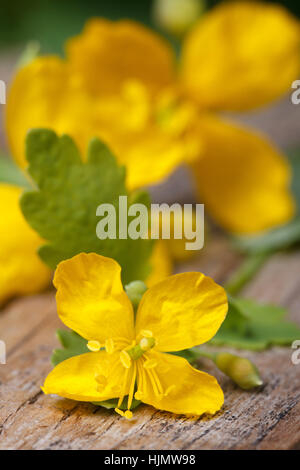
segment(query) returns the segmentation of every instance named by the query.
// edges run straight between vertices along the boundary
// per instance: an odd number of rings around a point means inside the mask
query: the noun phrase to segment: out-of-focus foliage
[[[299,339],[300,329],[295,324],[286,320],[286,311],[284,308],[268,304],[260,304],[252,300],[229,297],[229,310],[226,318],[220,329],[210,343],[218,345],[226,344],[237,348],[253,350],[262,350],[273,345],[289,345],[294,340]]]
[[[53,269],[60,261],[68,259],[77,254],[83,252],[87,253],[92,252],[112,257],[118,261],[122,267],[123,281],[127,283],[137,279],[145,279],[152,268],[148,264],[152,249],[152,241],[144,239],[109,239],[101,240],[97,238],[95,228],[99,220],[96,214],[97,206],[104,202],[117,206],[119,196],[127,195],[125,184],[125,168],[117,165],[114,157],[106,146],[96,139],[92,140],[89,146],[87,162],[83,163],[77,148],[71,138],[66,135],[58,138],[54,132],[46,130],[32,130],[27,136],[27,156],[29,163],[28,171],[37,186],[38,190],[25,192],[21,200],[21,207],[27,222],[48,242],[39,249],[40,258]],[[137,192],[130,195],[130,201],[128,205],[139,202],[148,205],[149,201],[147,193]],[[119,213],[116,208],[116,221]]]
[[[61,52],[63,43],[68,37],[78,33],[82,28],[86,20],[92,16],[102,16],[112,19],[129,18],[137,20],[153,27],[152,9],[153,5],[153,0],[113,0],[109,2],[105,0],[72,0],[29,0],[1,0],[0,31],[0,47],[4,47],[10,44],[23,43],[33,39],[41,42],[43,52]],[[300,5],[298,0],[283,0],[275,3],[281,3],[300,17]],[[209,9],[221,1],[217,0],[207,0],[207,5]]]
[[[42,46],[42,52],[52,52],[61,53],[63,43],[67,38],[76,34],[81,30],[87,19],[93,16],[101,16],[112,19],[129,18],[142,22],[146,24],[150,24],[152,0],[126,0],[113,0],[109,2],[105,0],[74,0],[71,2],[68,0],[29,0],[25,2],[21,0],[1,0],[0,31],[0,46],[16,43],[22,43],[32,40],[38,40]]]

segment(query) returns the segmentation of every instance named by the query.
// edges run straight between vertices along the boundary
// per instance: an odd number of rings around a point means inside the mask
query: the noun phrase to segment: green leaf
[[[51,359],[53,366],[57,365],[65,360],[78,355],[84,354],[89,352],[87,345],[87,341],[75,332],[71,330],[58,329],[56,334],[63,348],[54,350]],[[98,406],[101,406],[107,409],[113,409],[117,407],[118,402],[118,398],[113,399],[101,402],[94,402],[92,403]],[[123,401],[122,405],[120,407],[121,410],[127,410],[128,397],[126,396]],[[136,408],[142,402],[133,398],[131,409]]]
[[[251,280],[260,269],[266,261],[271,254],[264,252],[259,253],[248,253],[245,258],[245,259],[224,286],[224,287],[228,294],[235,295]]]
[[[71,357],[89,352],[87,345],[87,341],[75,332],[71,330],[58,329],[56,333],[59,340],[63,347],[63,349],[58,349],[54,350],[51,359],[53,366],[57,365],[61,362]]]
[[[31,187],[28,181],[23,173],[15,164],[12,160],[5,156],[0,154],[0,183],[6,183],[27,188]]]
[[[66,135],[59,138],[55,133],[49,130],[33,130],[27,135],[26,149],[29,166],[28,171],[39,189],[25,192],[21,200],[21,208],[27,221],[48,243],[41,247],[39,254],[42,260],[54,270],[59,262],[82,252],[92,252],[113,258],[121,264],[123,284],[137,279],[144,280],[150,272],[149,258],[152,250],[152,240],[112,239],[100,240],[96,234],[96,227],[101,218],[96,216],[96,208],[103,203],[113,204],[116,210],[116,220],[119,221],[119,196],[128,196],[125,185],[125,168],[118,166],[115,158],[107,147],[99,139],[92,139],[88,149],[87,161],[83,162],[76,146],[72,139]],[[128,199],[128,208],[131,204],[143,202],[149,206],[150,202],[149,196],[143,192],[137,192],[130,195]],[[132,218],[128,218],[129,223]]]
[[[226,318],[217,334],[211,341],[212,344],[221,345],[226,345],[244,349],[257,350],[265,349],[273,345],[289,345],[296,339],[300,338],[300,329],[297,325],[285,320],[286,312],[284,308],[272,305],[264,304],[260,304],[252,300],[229,297],[229,310]]]
[[[272,230],[264,232],[264,233],[258,236],[242,236],[233,238],[233,243],[236,248],[242,251],[253,254],[265,253],[269,253],[292,246],[300,241],[300,217],[297,217],[288,224]]]
[[[105,401],[97,402],[93,402],[93,404],[99,406],[103,407],[107,409],[113,409],[117,408],[118,402],[118,398],[114,398],[116,399],[112,399]],[[122,403],[119,408],[120,409],[124,411],[128,409],[128,396],[125,396]],[[132,410],[138,407],[141,403],[141,401],[134,399],[132,401],[131,407],[130,409]]]
[[[300,149],[288,150],[287,155],[291,164],[292,170],[292,178],[291,189],[297,204],[297,215],[290,223],[262,233],[258,235],[234,237],[233,242],[234,246],[238,249],[245,252],[254,254],[261,253],[269,253],[290,247],[300,242]]]

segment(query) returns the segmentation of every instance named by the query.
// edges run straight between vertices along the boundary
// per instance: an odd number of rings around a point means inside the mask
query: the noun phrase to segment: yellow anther
[[[157,361],[153,359],[149,359],[147,360],[143,363],[143,367],[147,369],[151,369],[157,366]]]
[[[138,400],[142,400],[143,396],[143,393],[140,391],[136,391],[135,394],[135,399]]]
[[[115,412],[119,414],[120,416],[124,417],[129,420],[132,419],[133,415],[133,414],[130,410],[126,410],[125,412],[118,408],[115,408]]]
[[[129,369],[131,366],[132,361],[130,356],[126,350],[122,350],[120,354],[120,360],[122,364],[125,368]]]
[[[141,330],[140,333],[144,338],[149,338],[153,337],[153,335],[152,331],[148,330]]]
[[[113,353],[115,349],[115,345],[113,340],[114,339],[110,338],[105,341],[105,347],[106,351],[108,354],[112,354]]]
[[[130,410],[126,410],[124,414],[125,418],[129,420],[132,419],[133,415],[133,414]]]
[[[93,352],[96,352],[100,350],[101,346],[100,342],[95,340],[90,340],[92,341],[88,341],[87,346],[88,349]]]
[[[125,414],[124,411],[121,410],[117,408],[116,408],[113,410],[121,416],[124,417]]]
[[[173,383],[172,385],[170,385],[167,389],[164,394],[164,396],[168,396],[176,387]]]

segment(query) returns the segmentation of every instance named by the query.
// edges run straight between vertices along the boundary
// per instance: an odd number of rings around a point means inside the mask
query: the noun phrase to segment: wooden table
[[[241,391],[227,378],[216,370],[206,359],[200,364],[203,369],[216,375],[225,393],[225,406],[214,418],[203,417],[196,420],[159,411],[144,405],[137,409],[133,421],[127,421],[110,411],[91,405],[44,395],[39,388],[51,367],[49,360],[52,349],[58,346],[54,331],[60,326],[56,313],[54,291],[43,294],[13,301],[5,307],[0,316],[0,338],[7,343],[7,365],[0,365],[0,449],[300,449],[300,365],[293,365],[291,361],[292,350],[288,348],[273,348],[264,352],[256,353],[241,352],[240,354],[252,359],[259,367],[264,383],[260,390],[253,392]],[[300,252],[274,255],[244,291],[245,296],[263,301],[276,303],[288,307],[292,319],[300,324]],[[280,146],[299,144],[299,127],[300,107],[292,106],[288,100],[284,100],[271,109],[240,118],[249,124],[256,125],[270,134]],[[199,270],[213,277],[219,283],[225,282],[241,260],[230,248],[224,238],[216,238],[206,246],[199,257],[178,270]],[[187,201],[191,196],[189,187],[177,173],[161,190],[154,191],[154,198],[161,201],[176,186],[177,200]],[[10,54],[0,62],[0,79],[10,75],[13,62]],[[3,136],[0,131],[0,142],[3,146]]]
[[[253,359],[260,369],[264,384],[260,390],[252,392],[241,391],[226,377],[220,373],[205,359],[201,365],[203,369],[216,375],[225,393],[225,406],[214,418],[202,417],[197,420],[158,411],[149,406],[143,405],[135,411],[133,421],[127,421],[110,411],[88,404],[84,404],[43,394],[40,389],[43,380],[51,368],[49,360],[52,349],[58,346],[54,330],[60,326],[56,313],[54,292],[13,301],[5,308],[1,316],[1,337],[7,344],[7,364],[0,367],[0,449],[300,449],[300,365],[293,365],[291,361],[291,349],[278,347],[259,353],[240,352],[244,356]],[[289,308],[291,318],[300,324],[300,252],[287,254],[278,254],[270,260],[243,293],[251,298],[278,303]],[[223,283],[239,261],[223,239],[215,239],[188,268],[199,269]]]

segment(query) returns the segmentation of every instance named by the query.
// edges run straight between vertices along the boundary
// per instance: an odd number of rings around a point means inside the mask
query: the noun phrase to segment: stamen
[[[154,393],[158,398],[160,395],[156,382],[152,374],[151,368],[150,370],[145,369],[148,376],[150,380],[151,385],[153,389]]]
[[[137,368],[136,362],[134,362],[134,366],[133,373],[130,386],[128,397],[128,411],[130,410],[132,403],[134,392],[136,378]]]
[[[125,415],[124,411],[123,411],[118,408],[116,408],[113,410],[121,416],[124,417]]]
[[[153,369],[152,369],[148,372],[151,372],[157,385],[159,391],[162,396],[164,395],[163,387],[162,386],[156,371]]]
[[[142,364],[141,365],[141,361],[139,361],[138,363],[137,361],[138,375],[138,385],[137,383],[138,389],[135,394],[135,399],[140,400],[144,399],[143,398],[144,392],[146,388],[146,376],[145,371]]]
[[[126,410],[125,412],[119,409],[120,408],[115,408],[115,412],[119,414],[120,416],[124,417],[129,420],[132,419],[133,415],[133,414],[130,410]]]
[[[114,352],[115,348],[115,344],[113,339],[111,338],[110,338],[105,341],[105,347],[106,351],[108,354],[112,354]]]
[[[123,384],[123,389],[120,396],[118,401],[117,408],[119,409],[123,401],[125,395],[127,382],[129,370],[127,367],[126,371]]]
[[[125,418],[129,420],[132,419],[133,415],[133,414],[130,410],[126,410],[124,414]]]
[[[129,369],[131,367],[132,361],[130,356],[126,350],[122,350],[120,354],[120,360],[123,366],[127,369]]]
[[[163,387],[162,386],[157,374],[154,368],[149,368],[151,369],[145,368],[145,362],[143,365],[143,370],[147,373],[145,374],[149,377],[151,385],[152,385],[154,393],[157,397],[159,399],[161,399],[164,395]]]
[[[157,361],[154,359],[148,359],[143,363],[143,367],[147,369],[151,369],[157,366]]]
[[[87,347],[90,351],[95,352],[99,351],[101,349],[101,345],[99,341],[95,340],[90,340],[89,342],[88,340]]]

